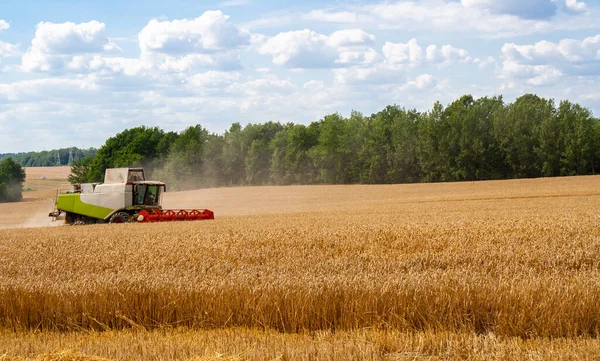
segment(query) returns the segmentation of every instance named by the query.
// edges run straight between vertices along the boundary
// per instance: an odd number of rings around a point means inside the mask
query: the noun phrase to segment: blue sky
[[[436,100],[445,105],[464,94],[483,96],[503,95],[507,103],[525,93],[581,103],[600,117],[600,3],[596,0],[515,0],[287,1],[232,0],[220,1],[92,1],[50,0],[0,2],[0,153],[69,147],[99,147],[105,139],[127,128],[144,125],[179,131],[195,123],[220,134],[233,123],[276,121],[307,124],[335,111],[347,116],[353,109],[370,115],[391,103],[427,111]]]

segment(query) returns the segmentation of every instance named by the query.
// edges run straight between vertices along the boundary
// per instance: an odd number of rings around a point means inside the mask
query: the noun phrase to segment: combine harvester
[[[65,191],[58,191],[54,210],[48,215],[54,219],[65,213],[65,223],[70,225],[81,224],[104,223],[183,221],[214,219],[214,213],[208,209],[190,210],[164,210],[161,205],[162,195],[166,190],[166,185],[162,182],[145,180],[144,168],[115,168],[106,169],[104,183],[89,183],[72,185]]]

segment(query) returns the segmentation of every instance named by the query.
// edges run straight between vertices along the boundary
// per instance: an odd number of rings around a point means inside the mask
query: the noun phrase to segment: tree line
[[[95,155],[75,162],[70,180],[76,183],[102,181],[104,170],[110,167],[144,166],[153,179],[163,180],[174,189],[245,185],[328,184],[370,184],[484,180],[593,174],[600,163],[600,121],[585,107],[563,100],[557,106],[553,100],[526,93],[511,103],[504,103],[502,96],[475,98],[467,94],[445,107],[437,101],[429,111],[408,110],[397,105],[389,106],[375,114],[366,115],[353,111],[348,118],[338,114],[330,114],[308,125],[270,121],[242,126],[235,122],[222,134],[211,133],[198,124],[178,133],[164,131],[158,128],[138,127],[126,130],[108,139]]]
[[[14,202],[22,200],[22,186],[26,178],[25,170],[16,162],[10,158],[5,158],[0,161],[0,202]]]
[[[74,147],[69,148],[53,149],[54,150],[35,152],[11,153],[6,153],[0,154],[0,160],[7,158],[11,158],[22,166],[25,167],[37,167],[63,165],[71,165],[69,161],[71,155],[74,161],[93,156],[95,155],[97,150],[95,148],[81,149]]]

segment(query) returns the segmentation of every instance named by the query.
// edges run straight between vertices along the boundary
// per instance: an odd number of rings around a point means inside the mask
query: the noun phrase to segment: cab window
[[[145,196],[147,189],[147,185],[141,184],[142,185],[137,185],[135,186],[136,190],[134,196],[134,204],[137,205],[144,205]]]
[[[148,185],[147,188],[144,201],[144,204],[147,205],[153,206],[158,205],[158,186],[154,185]]]
[[[159,206],[160,204],[161,191],[162,185],[155,185],[139,184],[134,186],[134,205]]]

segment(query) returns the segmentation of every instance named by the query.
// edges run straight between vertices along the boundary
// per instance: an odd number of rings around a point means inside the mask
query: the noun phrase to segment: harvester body
[[[166,190],[166,185],[162,182],[145,180],[143,168],[114,168],[105,170],[105,183],[89,183],[72,185],[65,191],[58,192],[56,203],[56,209],[48,215],[57,218],[60,214],[65,213],[65,223],[71,224],[88,223],[121,223],[131,221],[146,222],[150,221],[181,220],[168,218],[163,219],[162,214],[173,212],[174,211],[162,211],[162,195]],[[182,214],[186,214],[185,220],[208,219],[214,219],[213,212],[208,210],[195,210],[191,211],[177,210]],[[195,216],[186,216],[191,214]]]

